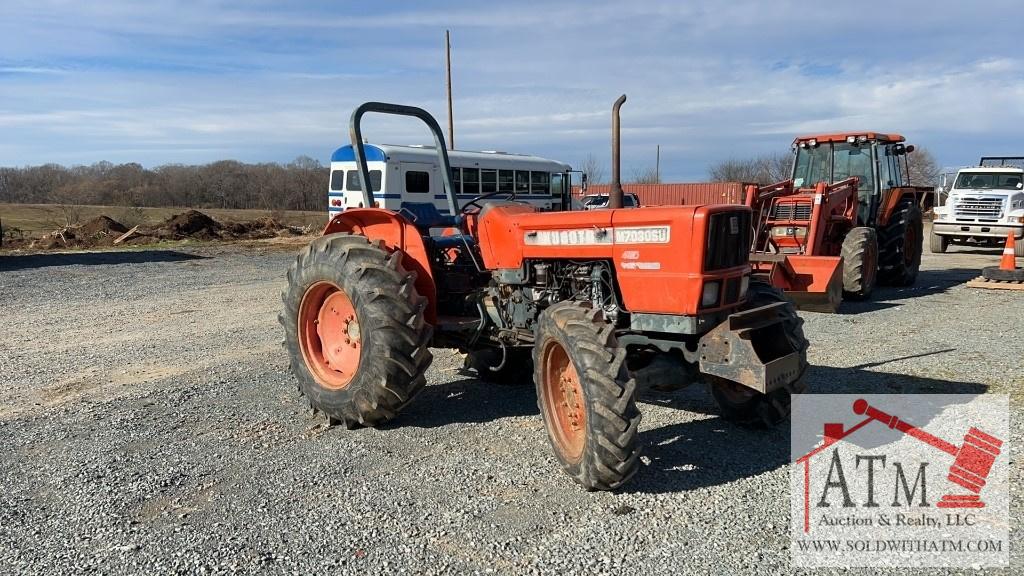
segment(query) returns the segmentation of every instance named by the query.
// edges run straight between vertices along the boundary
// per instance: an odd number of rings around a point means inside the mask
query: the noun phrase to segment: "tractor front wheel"
[[[642,417],[635,403],[636,383],[629,376],[625,363],[626,350],[619,347],[611,324],[605,320],[600,310],[587,308],[575,303],[559,303],[542,312],[536,331],[534,365],[539,407],[551,445],[564,470],[587,490],[611,490],[623,485],[636,471],[639,464],[638,427]]]
[[[841,251],[843,262],[843,284],[844,296],[853,300],[863,300],[869,298],[875,287],[878,269],[878,247],[877,236],[874,229],[866,227],[856,227],[849,231],[843,241]]]
[[[288,273],[288,285],[282,296],[284,307],[279,319],[285,330],[285,346],[289,353],[291,369],[297,380],[299,391],[306,396],[312,408],[324,412],[330,422],[352,427],[378,425],[395,416],[425,385],[424,373],[433,359],[428,347],[432,328],[424,320],[425,299],[416,292],[414,285],[415,275],[402,267],[400,251],[389,252],[383,246],[358,235],[333,234],[316,239],[300,252]]]
[[[762,394],[748,387],[717,377],[709,377],[709,385],[712,396],[725,418],[743,425],[771,427],[785,420],[789,416],[793,394],[803,393],[807,388],[802,375],[797,380],[767,394]],[[748,290],[748,299],[743,309],[747,310],[780,302],[787,302],[787,306],[781,308],[779,316],[783,321],[784,332],[792,348],[803,354],[809,346],[802,329],[803,320],[798,315],[795,308],[777,288],[760,281],[752,281]]]

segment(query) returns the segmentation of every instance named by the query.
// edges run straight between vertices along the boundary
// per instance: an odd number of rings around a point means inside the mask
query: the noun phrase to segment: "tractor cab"
[[[911,145],[906,145],[903,135],[872,132],[851,132],[805,136],[795,138],[792,147],[795,155],[792,173],[793,187],[802,189],[813,188],[819,183],[834,184],[853,177],[858,179],[858,197],[859,203],[857,225],[869,225],[875,221],[881,201],[889,190],[909,185],[908,167],[906,155],[915,148]]]

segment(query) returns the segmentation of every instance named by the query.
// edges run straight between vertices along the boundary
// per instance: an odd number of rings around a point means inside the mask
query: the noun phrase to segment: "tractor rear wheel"
[[[843,262],[843,286],[844,296],[853,300],[863,300],[869,298],[876,284],[878,268],[878,248],[877,235],[873,229],[866,227],[856,227],[849,231],[843,241],[841,251]]]
[[[789,416],[793,394],[803,393],[807,388],[802,375],[794,382],[767,394],[762,394],[748,387],[716,377],[710,378],[709,385],[712,396],[722,412],[723,417],[743,425],[760,425],[770,427],[782,422]],[[780,318],[784,318],[783,325],[785,333],[794,349],[804,354],[809,345],[802,329],[803,320],[798,315],[795,308],[780,290],[762,281],[751,281],[748,291],[748,301],[742,309],[746,310],[785,301],[788,305],[779,312]]]
[[[636,471],[639,464],[638,426],[642,417],[635,403],[636,383],[629,376],[625,363],[626,350],[618,345],[611,323],[606,322],[601,311],[566,302],[554,305],[539,315],[534,352],[534,374],[540,410],[551,445],[564,470],[587,490],[611,490],[623,485]]]
[[[929,249],[930,253],[945,253],[947,250],[950,243],[950,239],[948,236],[938,235],[933,230],[930,234],[929,243]]]
[[[424,320],[425,299],[415,291],[415,274],[403,269],[400,251],[392,252],[360,235],[333,234],[316,239],[300,252],[288,272],[289,283],[282,296],[285,310],[278,317],[285,330],[284,344],[290,356],[290,367],[298,382],[299,391],[306,396],[312,408],[325,413],[330,423],[339,423],[349,427],[378,425],[394,417],[425,385],[424,373],[433,359],[428,347],[432,329]]]
[[[901,286],[914,285],[920,267],[923,245],[923,224],[921,212],[912,199],[905,199],[899,203],[890,218],[888,225],[878,230],[880,250],[880,260],[879,279],[890,285]]]

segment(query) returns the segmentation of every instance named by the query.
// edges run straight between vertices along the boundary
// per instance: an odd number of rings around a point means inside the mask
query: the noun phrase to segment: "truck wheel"
[[[1024,237],[1015,240],[1015,257],[1024,257]]]
[[[923,223],[920,210],[911,199],[900,201],[891,217],[888,225],[878,230],[880,250],[880,262],[879,279],[888,284],[898,286],[909,286],[915,283],[920,266],[923,244]]]
[[[950,243],[950,240],[948,236],[937,235],[933,230],[930,234],[929,243],[929,249],[930,253],[945,253],[947,250]]]
[[[290,357],[290,367],[298,382],[299,391],[306,396],[312,409],[324,412],[330,423],[340,423],[349,428],[378,425],[394,417],[425,385],[425,372],[433,359],[428,347],[432,329],[424,320],[426,301],[414,288],[415,274],[402,268],[400,251],[390,252],[360,235],[333,234],[316,239],[300,252],[288,272],[288,285],[283,294],[284,310],[278,317],[285,330],[285,345]]]
[[[625,367],[626,349],[618,346],[611,323],[606,322],[601,311],[566,302],[554,305],[541,314],[536,331],[537,336],[534,351],[534,374],[540,411],[554,452],[565,471],[587,490],[611,490],[623,485],[636,471],[639,464],[638,426],[642,417],[635,403],[636,385]]]
[[[771,427],[785,420],[789,415],[793,394],[803,393],[807,388],[802,375],[794,382],[767,394],[762,394],[745,386],[716,377],[709,378],[710,391],[724,418],[745,425],[760,425]],[[780,317],[786,318],[783,323],[785,333],[793,348],[804,355],[809,345],[802,329],[803,321],[781,291],[774,287],[761,281],[750,281],[747,304],[742,308],[746,310],[780,302],[789,303],[780,313]]]
[[[844,297],[856,300],[861,300],[869,298],[876,284],[878,264],[878,250],[877,235],[873,229],[866,227],[856,227],[849,231],[843,241],[841,251],[843,262],[843,285]]]

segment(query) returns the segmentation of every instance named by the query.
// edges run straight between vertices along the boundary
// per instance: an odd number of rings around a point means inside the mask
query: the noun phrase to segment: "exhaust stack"
[[[620,146],[621,142],[620,129],[620,116],[619,111],[621,106],[626,100],[626,95],[622,94],[615,102],[613,106],[612,117],[612,180],[609,192],[609,197],[607,207],[611,209],[623,208],[623,190],[621,186],[620,173]]]

